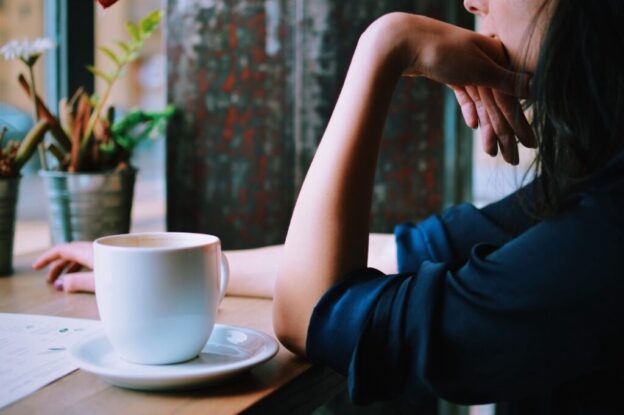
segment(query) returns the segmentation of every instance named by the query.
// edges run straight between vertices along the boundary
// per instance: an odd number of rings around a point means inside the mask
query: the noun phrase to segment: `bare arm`
[[[231,276],[227,292],[228,295],[267,298],[272,298],[278,268],[283,256],[283,244],[252,249],[225,251],[229,261]],[[67,244],[61,244],[43,253],[33,264],[34,269],[41,269],[48,266],[47,281],[54,284],[57,289],[69,292],[94,292],[95,288],[93,272],[76,272],[83,268],[93,268],[93,254],[91,242],[74,242]],[[369,265],[388,273],[396,272],[396,251],[393,234],[370,234]]]
[[[283,245],[271,246],[253,249],[225,251],[227,257],[230,265],[230,279],[226,295],[272,298],[276,272],[280,263],[283,251]]]
[[[274,326],[276,333],[284,345],[298,354],[304,355],[307,328],[313,308],[323,293],[335,283],[339,277],[353,270],[367,266],[369,219],[374,174],[383,126],[391,97],[401,72],[387,63],[386,57],[375,53],[374,43],[379,40],[365,34],[360,40],[334,111],[306,177],[294,210],[285,245],[285,258],[279,271],[274,294]]]
[[[483,49],[492,48],[493,40],[447,24],[419,16],[392,13],[376,21],[361,37],[352,60],[344,85],[329,123],[307,175],[293,213],[285,245],[285,251],[275,287],[273,316],[275,332],[285,346],[300,355],[305,355],[307,330],[314,306],[323,294],[349,272],[367,266],[369,222],[373,180],[386,113],[396,84],[401,75],[425,76],[446,84],[455,85],[475,84],[514,90],[518,79],[492,60]]]
[[[252,249],[225,251],[230,264],[231,277],[227,292],[228,295],[268,298],[272,298],[278,269],[283,259],[284,245],[276,245]],[[369,266],[379,269],[385,273],[396,273],[397,268],[395,243],[393,234],[370,234],[369,239],[369,248],[368,262]]]

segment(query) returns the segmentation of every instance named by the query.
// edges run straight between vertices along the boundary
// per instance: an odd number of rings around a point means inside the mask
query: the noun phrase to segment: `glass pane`
[[[0,124],[9,128],[9,138],[19,139],[32,125],[32,116],[34,111],[32,102],[21,88],[17,80],[18,75],[22,73],[27,76],[27,66],[19,60],[6,61],[4,58],[0,58]],[[27,38],[31,40],[43,36],[43,0],[0,0],[0,47],[14,39],[22,39]],[[35,82],[37,90],[41,95],[45,90],[44,63],[41,59],[35,66]]]
[[[145,46],[139,59],[128,69],[125,77],[114,88],[110,102],[117,107],[120,113],[136,107],[146,110],[157,110],[165,107],[165,91],[164,50],[160,29]],[[164,197],[164,140],[159,140],[143,143],[135,154],[134,163],[140,170],[136,186],[132,230],[164,229],[165,204]],[[48,216],[46,194],[41,180],[36,173],[39,168],[38,160],[33,160],[23,171],[19,197],[17,225],[14,251],[18,254],[24,252],[43,249],[49,245]],[[18,73],[27,71],[25,65],[19,61],[7,62],[0,57],[0,125],[9,125],[12,138],[21,138],[32,125],[32,103],[17,82]],[[12,39],[36,38],[44,35],[44,0],[0,0],[0,47]],[[124,24],[129,20],[136,21],[152,10],[163,7],[160,0],[144,0],[140,1],[122,1],[105,10],[95,5],[95,46],[113,46],[115,41],[129,39]],[[45,89],[44,70],[45,66],[44,58],[35,65],[37,91],[43,96]],[[100,52],[96,52],[96,65],[104,67],[110,63]],[[97,84],[97,91],[101,93],[103,85]],[[58,45],[61,49],[67,45]]]
[[[478,130],[474,135],[473,158],[473,202],[478,208],[498,200],[516,190],[524,184],[528,183],[534,175],[531,171],[525,178],[527,171],[531,170],[531,165],[535,157],[535,150],[526,148],[519,144],[519,150],[520,164],[514,167],[505,162],[500,154],[495,158],[493,158],[484,152]]]
[[[40,181],[36,173],[40,165],[35,156],[22,170],[23,177],[20,184],[14,252],[18,254],[47,247],[47,227],[45,198]],[[8,139],[20,140],[33,124],[33,107],[32,102],[18,84],[17,78],[20,73],[27,75],[27,67],[20,60],[6,61],[0,56],[0,128],[5,125],[9,130]],[[44,35],[44,0],[0,0],[0,47],[11,40],[27,38],[33,40]],[[46,88],[44,74],[45,56],[35,64],[35,82],[38,93],[43,96]]]
[[[166,86],[164,46],[160,27],[144,46],[139,57],[126,71],[126,75],[115,84],[109,103],[114,106],[119,114],[138,108],[148,111],[162,110],[166,104],[165,84]],[[157,230],[164,230],[165,207],[164,154],[164,136],[154,140],[145,142],[138,147],[133,158],[133,163],[139,170],[135,191],[132,231]],[[95,38],[96,46],[108,46],[115,49],[114,41],[130,39],[124,24],[128,21],[137,22],[150,12],[162,8],[161,0],[143,0],[141,1],[120,1],[108,9],[96,6],[95,25]],[[96,51],[96,66],[108,72],[113,65],[110,59],[101,52]],[[96,90],[100,96],[107,85],[99,78],[96,82]]]
[[[13,39],[33,39],[43,36],[43,0],[0,0],[0,47]],[[32,104],[17,82],[17,76],[21,73],[26,74],[26,66],[20,60],[7,61],[0,57],[0,99],[2,120],[8,115],[9,107],[11,112],[15,111],[28,118],[28,122],[32,124],[32,115],[33,111]],[[43,75],[43,62],[38,62],[35,67],[35,82],[39,93],[45,90]],[[27,128],[28,124],[24,125],[13,125],[14,128]]]

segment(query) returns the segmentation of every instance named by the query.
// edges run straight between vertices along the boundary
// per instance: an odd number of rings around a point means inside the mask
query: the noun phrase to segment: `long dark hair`
[[[537,67],[533,78],[530,104],[533,114],[532,124],[538,140],[538,152],[535,162],[536,175],[534,212],[540,217],[546,217],[558,212],[575,188],[585,182],[623,148],[624,138],[624,0],[549,0],[556,1],[549,24],[546,30]]]

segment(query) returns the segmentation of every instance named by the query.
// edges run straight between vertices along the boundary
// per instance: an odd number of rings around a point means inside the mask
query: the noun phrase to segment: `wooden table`
[[[161,393],[132,391],[109,385],[90,373],[78,370],[4,409],[1,414],[61,413],[66,414],[192,414],[203,413],[218,414],[247,413],[278,414],[307,413],[344,390],[344,380],[329,369],[312,366],[280,346],[279,352],[272,360],[254,368],[248,373],[225,384],[187,391]],[[15,259],[16,273],[10,277],[0,277],[0,312],[37,314],[79,318],[99,319],[94,295],[89,294],[69,294],[58,292],[44,280],[44,272],[36,272],[29,269],[34,255],[22,255]],[[274,336],[271,321],[271,301],[259,299],[226,297],[221,306],[217,319],[218,323],[230,324],[254,328]]]

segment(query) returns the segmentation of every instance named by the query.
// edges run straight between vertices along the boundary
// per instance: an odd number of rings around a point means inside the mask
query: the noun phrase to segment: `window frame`
[[[95,56],[94,1],[44,0],[44,32],[47,37],[57,42],[57,47],[46,55],[45,71],[46,83],[45,96],[53,111],[58,113],[58,105],[60,98],[70,98],[79,87],[84,88],[87,93],[92,94],[94,90],[94,76],[85,69],[86,65],[93,65]]]

